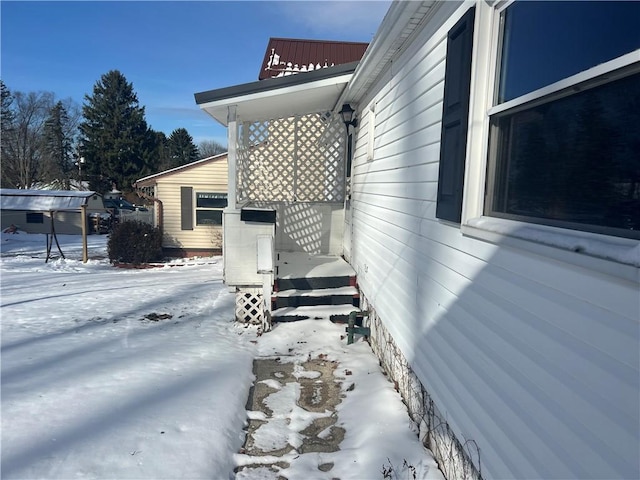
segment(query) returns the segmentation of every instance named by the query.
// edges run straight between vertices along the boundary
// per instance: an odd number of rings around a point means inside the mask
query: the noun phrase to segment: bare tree
[[[223,153],[227,151],[226,147],[213,140],[206,140],[199,143],[198,148],[200,158],[205,158]]]
[[[2,169],[3,185],[21,188],[30,188],[38,178],[39,169],[42,156],[42,138],[45,122],[54,103],[54,95],[50,92],[34,92],[26,93],[16,91],[13,95],[12,112],[13,117],[9,136],[3,142],[1,165]]]

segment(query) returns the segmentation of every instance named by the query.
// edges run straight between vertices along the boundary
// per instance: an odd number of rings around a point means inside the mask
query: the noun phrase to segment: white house
[[[293,198],[277,206],[273,225],[241,220],[257,180],[244,171],[251,148],[250,133],[283,123],[282,137],[307,125],[286,123],[314,115],[332,120],[346,103],[357,110],[358,126],[349,126],[354,155],[345,162],[345,197],[337,197],[332,207],[343,204],[344,225],[330,230],[341,239],[341,253],[356,273],[362,308],[367,310],[372,346],[397,383],[428,447],[432,449],[447,478],[640,478],[640,132],[640,49],[639,2],[503,2],[479,0],[463,2],[444,1],[394,2],[360,63],[354,68],[337,67],[196,94],[198,105],[229,129],[230,198],[226,214],[238,218],[234,228],[254,252],[260,235],[277,235],[287,222],[298,221],[310,231],[328,217],[309,215],[309,204]],[[327,161],[314,144],[300,147],[299,155],[326,172]],[[240,257],[231,255],[226,269],[239,269]],[[344,145],[344,132],[322,145]],[[259,285],[256,264],[243,267]]]

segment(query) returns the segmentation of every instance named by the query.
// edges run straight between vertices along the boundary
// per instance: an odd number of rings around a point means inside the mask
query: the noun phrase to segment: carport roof
[[[234,105],[239,119],[255,121],[277,118],[282,118],[314,112],[329,111],[334,109],[339,98],[354,72],[358,62],[350,63],[278,78],[268,79],[194,94],[196,104],[221,124],[227,126],[228,122],[227,115],[228,107]]]
[[[97,194],[93,191],[71,191],[49,190],[4,189],[0,189],[0,208],[3,210],[13,210],[34,211],[38,212],[45,211],[79,211],[82,205],[86,205],[88,200],[92,196]]]

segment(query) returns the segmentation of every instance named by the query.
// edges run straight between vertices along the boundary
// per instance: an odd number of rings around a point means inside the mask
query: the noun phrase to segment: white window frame
[[[203,190],[202,191],[194,189],[194,227],[222,227],[223,220],[222,213],[225,207],[198,207],[198,194],[205,194],[226,195],[228,206],[228,193],[222,192],[207,191]],[[198,223],[198,211],[217,211],[221,212],[221,223],[219,224]]]
[[[637,240],[602,234],[487,216],[484,215],[489,149],[490,117],[495,114],[588,80],[593,79],[605,73],[640,62],[640,49],[499,105],[493,105],[497,78],[500,36],[500,13],[514,1],[496,2],[478,0],[474,29],[474,50],[472,58],[472,74],[461,228],[462,234],[502,245],[506,245],[578,264],[582,266],[636,281],[640,280],[640,242]]]

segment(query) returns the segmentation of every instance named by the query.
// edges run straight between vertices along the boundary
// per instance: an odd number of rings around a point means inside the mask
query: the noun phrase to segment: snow
[[[311,255],[304,253],[280,252],[278,256],[277,264],[279,269],[279,277],[285,279],[311,277],[332,277],[351,276],[355,275],[353,268],[347,263],[339,257],[327,255]]]
[[[562,230],[539,225],[523,224],[519,222],[507,221],[485,217],[468,220],[468,226],[504,235],[511,236],[559,248],[618,262],[624,264],[640,267],[640,242],[618,238],[614,239],[610,237],[605,240],[598,239],[596,235],[585,232]]]
[[[252,367],[254,358],[280,355],[283,361],[299,362],[320,356],[339,363],[334,373],[344,396],[336,408],[345,436],[337,452],[288,455],[289,467],[279,473],[288,478],[382,479],[382,467],[392,465],[400,475],[404,461],[417,468],[418,478],[443,479],[429,453],[421,446],[399,395],[380,370],[375,356],[363,340],[347,346],[343,325],[311,320],[276,325],[272,331],[260,336],[256,328],[234,323],[234,296],[222,282],[222,257],[170,261],[161,268],[123,269],[110,266],[106,257],[106,236],[89,236],[89,262],[83,265],[80,236],[59,235],[65,257],[45,263],[45,235],[2,234],[1,265],[2,477],[8,479],[44,478],[51,479],[89,478],[96,479],[233,479],[235,467],[257,461],[241,452],[248,418],[265,418],[261,412],[247,412],[244,407],[254,378]],[[290,383],[268,397],[269,407],[279,415],[261,430],[258,441],[271,444],[299,443],[298,432],[317,415],[290,405],[300,386]],[[269,478],[267,468],[242,471],[237,478]],[[334,463],[330,472],[318,471],[318,460]],[[313,378],[313,373],[297,369],[297,378]]]

